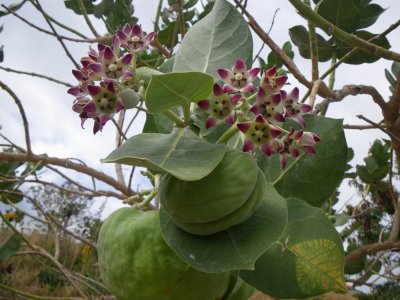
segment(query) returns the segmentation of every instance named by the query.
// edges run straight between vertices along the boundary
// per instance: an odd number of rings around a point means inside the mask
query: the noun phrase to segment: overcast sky
[[[88,120],[85,131],[81,129],[79,117],[70,109],[74,98],[66,93],[66,87],[38,78],[4,72],[0,69],[0,80],[9,85],[23,102],[29,122],[33,151],[37,154],[46,153],[50,156],[61,157],[75,157],[83,160],[89,165],[114,176],[113,165],[102,164],[98,161],[108,155],[114,146],[115,127],[111,123],[106,125],[103,132],[93,136],[91,129],[92,125]],[[0,45],[4,45],[5,59],[1,66],[44,74],[69,83],[76,84],[71,72],[74,67],[56,39],[34,29],[25,24],[13,16],[2,17],[0,24],[4,24],[4,29],[0,36]],[[280,45],[289,40],[288,29],[297,24],[307,25],[305,20],[298,16],[288,1],[276,0],[248,0],[248,9],[263,28],[268,31],[275,9],[280,9],[270,36]],[[390,68],[391,61],[380,60],[376,63],[354,67],[347,65],[339,69],[336,76],[336,89],[348,84],[362,84],[375,86],[385,99],[389,97],[388,83],[384,75],[384,68]],[[327,116],[335,118],[343,118],[345,124],[365,124],[355,116],[361,114],[377,123],[382,119],[379,109],[368,96],[349,97],[340,103],[331,105]],[[10,97],[4,92],[0,90],[0,118],[1,132],[20,145],[24,145],[23,127],[17,108]],[[64,8],[64,1],[42,0],[41,3],[46,12],[58,20],[91,37],[91,34],[82,17]],[[352,164],[361,163],[370,145],[375,138],[386,137],[378,130],[359,131],[347,130],[346,134],[348,145],[355,149],[356,156]],[[376,0],[375,2],[387,9],[377,23],[367,30],[378,33],[399,19],[400,0]],[[153,27],[152,23],[158,1],[154,0],[134,0],[135,13],[145,31],[151,31]],[[40,27],[49,28],[42,17],[28,2],[18,13]],[[76,61],[87,54],[89,44],[66,42]],[[295,61],[304,74],[309,78],[310,62],[301,58],[296,52]],[[394,51],[400,51],[400,31],[396,30],[388,36]],[[118,200],[110,200],[106,211],[110,211],[121,205]],[[96,19],[92,19],[99,33],[106,33],[103,24]],[[352,191],[344,189],[341,201],[350,197]],[[255,52],[262,45],[255,35]],[[137,176],[134,186],[145,182]],[[7,5],[17,2],[7,0],[0,3]],[[73,35],[60,29],[59,33],[69,36]],[[330,66],[322,63],[321,72]],[[140,132],[142,125],[138,125],[135,132]],[[263,51],[264,58],[269,49]]]

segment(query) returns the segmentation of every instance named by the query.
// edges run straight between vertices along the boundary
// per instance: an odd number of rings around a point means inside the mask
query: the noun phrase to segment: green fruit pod
[[[218,220],[232,213],[241,207],[246,202],[253,191],[258,177],[258,168],[255,159],[247,153],[236,150],[228,149],[222,160],[212,172],[207,176],[199,180],[193,181],[184,181],[176,178],[169,174],[165,175],[160,184],[159,191],[160,203],[173,222],[194,223],[204,223]]]
[[[245,203],[239,208],[233,212],[217,220],[203,223],[192,223],[175,221],[175,225],[176,225],[183,230],[190,233],[200,235],[209,235],[220,231],[225,230],[235,225],[245,222],[258,208],[263,200],[266,200],[266,196],[265,177],[261,170],[259,170],[256,184],[251,194]]]
[[[146,300],[150,299],[167,300],[211,300],[220,299],[227,289],[229,282],[229,273],[206,273],[195,270],[180,259],[167,245],[161,235],[158,211],[145,212],[135,207],[130,208],[121,208],[110,215],[101,228],[97,244],[98,260],[102,278],[106,286],[116,295],[119,300]]]

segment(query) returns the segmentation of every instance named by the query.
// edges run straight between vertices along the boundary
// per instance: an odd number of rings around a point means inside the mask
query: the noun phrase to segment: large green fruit
[[[159,196],[162,207],[174,222],[203,223],[218,220],[230,214],[241,207],[246,202],[253,191],[258,177],[258,169],[256,161],[251,155],[235,150],[227,150],[222,160],[212,172],[207,176],[199,180],[193,181],[184,181],[176,178],[169,174],[165,175],[162,180],[159,189]]]
[[[252,192],[247,200],[243,205],[233,212],[217,220],[202,223],[198,223],[184,222],[174,221],[177,226],[186,231],[193,234],[202,235],[207,235],[215,233],[220,231],[225,230],[233,226],[241,223],[247,220],[257,209],[260,205],[262,201],[266,198],[265,176],[261,170],[259,170],[257,179],[256,184]]]
[[[205,273],[195,270],[185,263],[167,246],[162,237],[159,225],[159,216],[157,211],[144,212],[136,207],[121,208],[110,215],[101,228],[97,244],[98,257],[101,275],[106,286],[116,295],[119,300],[148,300],[152,299],[163,300],[209,300],[220,299],[229,285],[229,273]]]

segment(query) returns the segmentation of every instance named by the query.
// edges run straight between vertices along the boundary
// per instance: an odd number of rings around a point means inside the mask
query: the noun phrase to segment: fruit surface
[[[220,231],[225,230],[235,225],[242,223],[248,219],[257,209],[265,198],[266,197],[265,192],[266,191],[265,184],[265,177],[261,170],[259,170],[257,179],[256,184],[251,194],[248,199],[243,205],[233,212],[217,220],[203,223],[199,223],[183,222],[175,221],[176,225],[187,232],[194,234],[201,235],[207,235],[215,233]]]
[[[197,300],[219,299],[224,293],[229,283],[229,273],[221,273],[217,274],[205,273],[195,270],[185,263],[167,246],[162,237],[159,225],[159,216],[157,211],[144,212],[136,207],[121,208],[110,215],[103,225],[100,231],[97,246],[99,263],[101,275],[106,286],[116,295],[119,300],[149,300],[153,299],[166,300],[175,300],[186,299]]]
[[[176,178],[169,174],[165,175],[162,180],[159,189],[159,194],[162,207],[174,222],[203,223],[218,220],[230,214],[241,207],[247,200],[253,191],[258,175],[258,168],[255,159],[250,155],[237,150],[228,149],[224,157],[220,163],[208,176],[196,181],[184,181]]]

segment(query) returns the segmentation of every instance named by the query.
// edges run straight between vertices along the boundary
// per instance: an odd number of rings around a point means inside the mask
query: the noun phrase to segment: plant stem
[[[318,79],[319,74],[318,67],[318,55],[317,38],[315,29],[315,25],[310,21],[308,19],[309,39],[310,51],[312,66],[312,82],[313,82]],[[311,8],[311,5],[310,0],[304,0],[304,2],[307,6]]]
[[[88,16],[84,5],[83,0],[78,0],[79,7],[86,22],[88,26],[96,38],[100,36],[95,29]]]
[[[229,140],[231,138],[236,134],[239,130],[236,125],[236,123],[235,123],[217,140],[216,144],[221,144],[225,143],[226,144]]]
[[[185,28],[185,22],[183,12],[183,0],[179,0],[177,1],[178,7],[178,22],[180,30],[181,36],[181,40],[183,40],[185,33],[186,29]]]
[[[154,32],[158,32],[159,30],[159,22],[163,0],[159,0],[159,2],[157,8],[154,24]]]
[[[169,110],[166,111],[162,113],[171,120],[179,127],[185,127],[186,125],[185,121],[182,120],[178,115],[173,112]]]
[[[296,165],[297,161],[305,155],[304,153],[302,154],[295,159],[297,160],[293,161],[293,162],[290,166],[286,167],[284,171],[280,174],[278,178],[274,180],[275,181],[271,184],[274,186],[278,183],[291,168],[295,165]]]
[[[328,88],[331,90],[333,90],[334,85],[335,81],[335,69],[333,69],[330,74],[330,75],[328,83]],[[336,61],[337,61],[337,55],[336,51],[333,51],[332,54],[331,65],[335,65]],[[321,112],[320,114],[323,116],[325,116],[329,107],[329,103],[327,103],[327,104]]]
[[[183,105],[183,109],[185,124],[188,125],[191,123],[191,114],[190,110],[191,106],[191,103],[188,103]]]

